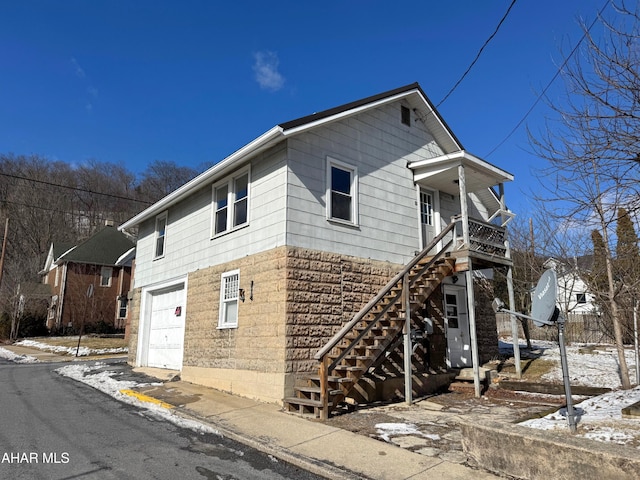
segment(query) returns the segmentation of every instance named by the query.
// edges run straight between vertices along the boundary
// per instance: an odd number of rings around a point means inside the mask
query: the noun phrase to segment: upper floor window
[[[167,214],[166,212],[156,217],[155,236],[155,247],[154,258],[158,258],[164,256],[165,251],[166,239]]]
[[[213,191],[213,199],[214,207],[213,218],[213,236],[218,235],[248,223],[249,191],[249,172],[246,171],[238,175],[231,177],[214,186]]]
[[[354,167],[330,158],[328,158],[328,163],[327,167],[328,177],[327,182],[328,186],[327,199],[327,215],[329,219],[353,224],[357,224],[358,213],[357,190],[357,169]]]
[[[579,304],[587,304],[586,293],[577,293],[576,296],[576,302]]]
[[[222,273],[221,280],[219,319],[218,328],[233,328],[238,326],[238,311],[239,289],[239,270]]]
[[[401,123],[405,125],[410,126],[411,124],[411,118],[410,109],[402,104],[401,109]]]
[[[105,287],[107,287],[111,286],[111,281],[113,272],[113,268],[112,267],[102,266],[101,269],[101,273],[100,286]]]

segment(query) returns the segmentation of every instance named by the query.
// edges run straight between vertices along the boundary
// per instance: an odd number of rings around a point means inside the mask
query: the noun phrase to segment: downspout
[[[471,257],[468,255],[468,268],[465,273],[467,296],[467,305],[469,324],[473,371],[474,381],[475,397],[479,398],[481,394],[478,351],[475,312],[475,302],[473,276],[473,265]],[[466,187],[466,180],[464,167],[461,163],[458,167],[459,190],[463,233],[463,240],[468,253],[470,250],[469,220]]]

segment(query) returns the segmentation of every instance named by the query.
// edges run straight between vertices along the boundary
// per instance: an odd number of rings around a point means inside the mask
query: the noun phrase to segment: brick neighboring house
[[[286,406],[293,410],[325,417],[344,400],[370,401],[378,383],[416,376],[415,391],[425,378],[472,367],[477,388],[480,365],[498,354],[496,318],[490,306],[491,295],[482,298],[478,270],[483,269],[488,279],[494,267],[511,268],[505,243],[505,225],[513,215],[505,208],[503,183],[514,180],[511,174],[467,152],[416,83],[276,126],[124,224],[119,229],[138,228],[135,280],[130,327],[129,362],[137,366],[150,366],[180,370],[183,380]],[[407,318],[412,335],[402,335]],[[399,394],[392,387],[385,396]]]
[[[128,311],[128,294],[131,284],[131,265],[135,247],[134,242],[111,224],[107,224],[96,234],[76,246],[69,247],[52,243],[44,268],[40,273],[43,277],[43,283],[50,286],[51,294],[46,324],[49,331],[63,333],[78,333],[82,328],[86,332],[108,329],[123,331]]]

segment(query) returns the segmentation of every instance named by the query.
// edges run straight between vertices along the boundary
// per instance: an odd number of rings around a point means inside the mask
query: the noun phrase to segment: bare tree
[[[633,212],[640,204],[639,186],[640,162],[637,157],[640,150],[640,60],[640,16],[638,10],[631,10],[622,2],[614,7],[615,13],[608,19],[600,18],[604,33],[597,37],[584,25],[585,39],[579,55],[574,55],[563,72],[567,101],[562,104],[549,103],[556,115],[554,120],[549,120],[544,131],[536,134],[530,133],[531,144],[537,154],[548,162],[548,167],[542,172],[546,189],[545,202],[554,201],[553,209],[547,212],[554,225],[566,225],[583,233],[596,229],[602,234],[606,276],[606,290],[600,293],[605,297],[610,311],[618,356],[621,383],[624,388],[630,388],[627,363],[625,359],[621,315],[613,263],[614,255],[615,224],[617,209],[622,206]]]
[[[137,188],[137,190],[142,199],[154,202],[162,198],[172,192],[192,179],[199,173],[197,170],[187,167],[177,165],[176,162],[157,160],[150,164],[142,174],[142,178]]]

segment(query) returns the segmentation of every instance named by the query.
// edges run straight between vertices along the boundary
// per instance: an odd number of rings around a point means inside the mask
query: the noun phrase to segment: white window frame
[[[249,217],[251,198],[251,175],[250,168],[248,167],[238,171],[221,181],[216,183],[212,187],[212,195],[211,234],[211,238],[218,237],[249,225]],[[227,187],[226,212],[226,221],[224,230],[216,232],[217,224],[217,214],[221,209],[217,209],[217,204],[216,191],[222,187]],[[247,176],[246,196],[240,199],[237,198],[236,181],[243,176]],[[235,219],[237,206],[242,201],[246,201],[246,218],[244,222],[236,224]]]
[[[129,302],[128,298],[124,295],[119,297],[116,300],[116,318],[119,319],[126,319],[128,314]],[[123,309],[124,309],[124,315],[122,316],[120,315]]]
[[[166,241],[168,222],[168,212],[164,212],[156,216],[155,223],[155,229],[153,249],[154,259],[159,259],[164,257],[166,253]],[[164,221],[164,229],[161,235],[160,233],[159,224],[160,221]],[[162,252],[158,255],[159,247],[158,241],[162,238]]]
[[[100,284],[99,282],[100,287],[111,287],[112,281],[113,272],[113,268],[108,266],[102,266],[100,272]],[[107,278],[107,282],[105,285],[104,280],[106,278]],[[107,271],[108,273],[108,278],[107,275]]]
[[[326,170],[326,215],[328,221],[353,226],[357,226],[359,223],[358,216],[359,212],[358,189],[358,171],[356,166],[343,162],[331,157],[327,157]],[[332,194],[333,190],[332,179],[332,167],[342,170],[350,173],[350,190],[349,195],[351,199],[351,220],[348,220],[332,216]]]
[[[238,324],[240,292],[240,270],[233,270],[221,273],[220,296],[219,316],[218,325],[218,329],[237,328]],[[227,320],[227,315],[228,309],[233,305],[235,305],[235,318],[230,321]],[[228,291],[227,287],[229,283],[234,281],[235,276],[235,285],[228,286],[236,291]]]

